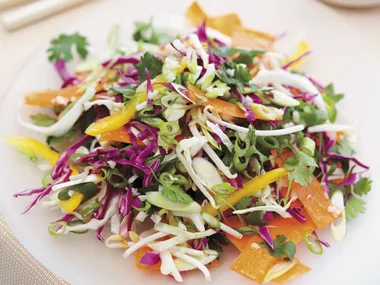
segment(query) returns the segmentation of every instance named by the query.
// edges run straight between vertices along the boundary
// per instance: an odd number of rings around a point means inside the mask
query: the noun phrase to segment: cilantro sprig
[[[78,33],[72,34],[61,34],[56,38],[51,41],[51,45],[47,51],[48,53],[48,58],[50,62],[55,62],[59,60],[63,60],[67,62],[73,59],[73,55],[72,51],[74,46],[77,52],[82,59],[86,58],[88,54],[88,46],[89,44],[86,37],[83,36]]]
[[[166,183],[164,185],[163,183],[163,188],[162,192],[163,196],[167,198],[169,200],[175,203],[189,204],[193,202],[194,201],[190,195],[188,194],[178,185]]]
[[[251,79],[251,75],[247,68],[247,65],[243,64],[238,64],[235,62],[225,62],[223,66],[221,68],[218,73],[218,77],[221,78],[219,79],[229,85],[234,85],[238,87],[239,89],[243,89],[244,87],[243,83],[244,84],[248,84]]]
[[[141,61],[137,66],[137,67],[140,77],[140,82],[142,82],[146,80],[145,68],[149,71],[150,77],[153,78],[162,73],[163,62],[152,54],[148,52],[147,52],[141,57]]]
[[[275,257],[280,258],[286,259],[290,261],[292,261],[295,255],[296,251],[296,246],[293,242],[289,241],[286,241],[289,239],[285,236],[281,235],[277,235],[275,240],[274,241],[274,248],[273,250],[267,245],[265,241],[261,242],[260,245],[268,250],[271,255]]]

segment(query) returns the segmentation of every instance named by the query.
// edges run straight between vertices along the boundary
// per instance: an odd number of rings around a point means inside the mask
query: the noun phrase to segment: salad
[[[186,35],[172,35],[156,30],[151,22],[136,24],[132,45],[120,45],[119,26],[114,26],[107,39],[109,50],[106,55],[91,58],[88,40],[81,34],[62,34],[51,41],[47,56],[63,83],[59,89],[33,92],[26,95],[24,103],[38,110],[27,119],[20,118],[21,125],[46,137],[46,143],[25,137],[4,137],[5,142],[16,147],[19,152],[29,157],[45,174],[40,187],[15,194],[16,198],[30,195],[31,201],[24,214],[37,204],[62,213],[62,218],[51,222],[47,230],[52,236],[61,237],[70,234],[94,234],[107,248],[119,249],[124,258],[135,258],[136,268],[143,270],[157,270],[181,283],[185,271],[200,270],[207,281],[211,280],[210,272],[223,258],[223,248],[229,244],[235,245],[241,254],[231,264],[231,269],[259,283],[284,283],[311,270],[296,257],[296,244],[304,241],[311,252],[320,255],[330,245],[318,237],[317,231],[330,226],[333,238],[341,242],[346,234],[346,220],[353,219],[365,211],[365,202],[361,197],[371,192],[371,180],[363,175],[369,168],[355,157],[352,142],[356,139],[352,125],[336,123],[339,106],[335,106],[345,95],[336,93],[332,84],[324,86],[298,68],[311,52],[307,43],[301,40],[292,56],[275,52],[274,44],[282,38],[243,27],[240,18],[234,13],[210,18],[197,3],[192,3],[185,16],[195,27]],[[83,59],[72,70],[67,66],[76,57]]]

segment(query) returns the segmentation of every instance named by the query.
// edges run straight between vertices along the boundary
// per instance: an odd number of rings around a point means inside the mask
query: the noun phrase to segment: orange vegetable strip
[[[312,179],[312,183],[304,187],[297,183],[293,183],[293,190],[296,194],[298,198],[304,206],[311,218],[318,228],[322,228],[332,223],[335,219],[335,218],[328,208],[331,206],[331,202],[328,197],[319,181],[313,176]]]
[[[100,140],[101,142],[106,141],[114,141],[127,143],[131,143],[130,137],[125,127],[123,126],[118,129],[111,131],[105,133],[101,135]]]
[[[67,105],[62,103],[59,99],[58,101],[57,98],[64,98],[64,101],[72,101],[71,98],[77,98],[83,95],[81,93],[77,94],[78,87],[74,86],[70,86],[62,89],[57,90],[53,90],[35,91],[27,94],[24,99],[25,100],[25,104],[44,107],[57,106]]]
[[[278,284],[282,284],[286,282],[296,278],[310,271],[312,269],[311,268],[303,264],[297,259],[295,258],[297,261],[297,263],[287,272],[275,279],[271,280],[272,283]]]
[[[271,267],[275,264],[276,260],[273,256],[271,256],[267,249],[260,246],[255,247],[250,246],[245,249],[233,263],[231,267],[232,270],[246,277],[251,279],[256,282],[261,283],[263,282],[266,275]]]

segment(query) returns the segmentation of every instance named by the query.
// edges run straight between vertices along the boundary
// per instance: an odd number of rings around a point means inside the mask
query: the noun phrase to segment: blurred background
[[[96,13],[96,11],[105,11],[108,5],[116,5],[119,0],[0,0],[0,79],[0,96],[2,96],[10,82],[17,72],[38,47],[41,43],[45,43],[50,39],[55,36],[58,30],[64,30],[73,20],[89,13]],[[380,57],[380,36],[379,32],[380,22],[380,0],[321,0],[326,5],[330,5],[330,9],[340,16],[353,27],[359,31],[374,49]],[[321,2],[317,0],[302,0],[304,1]],[[323,19],[319,24],[323,25]],[[315,3],[315,5],[320,5],[320,3]]]

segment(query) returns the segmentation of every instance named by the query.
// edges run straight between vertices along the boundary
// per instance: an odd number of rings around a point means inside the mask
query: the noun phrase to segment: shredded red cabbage
[[[121,56],[117,59],[116,60],[112,59],[107,60],[102,63],[102,66],[105,67],[109,66],[111,64],[110,68],[113,68],[118,65],[130,63],[128,64],[137,64],[140,62],[140,58],[143,53],[142,52],[138,52],[138,53],[130,55],[125,55]]]
[[[298,209],[299,208],[288,208],[287,211],[291,216],[297,220],[302,223],[305,223],[306,222],[306,218],[302,215]]]
[[[265,241],[272,250],[274,250],[274,244],[272,238],[268,229],[266,226],[258,226],[259,234],[261,238]]]
[[[317,235],[316,231],[313,231],[312,233],[317,239],[320,243],[321,244],[327,248],[331,247],[330,246],[329,243],[320,239]]]
[[[199,239],[195,239],[193,244],[193,248],[197,250],[204,250],[204,249],[208,243],[208,239],[206,238],[203,238]]]
[[[144,176],[143,181],[143,187],[145,187],[149,186],[152,182],[153,177],[152,173],[156,171],[157,171],[158,167],[159,167],[161,162],[160,159],[158,159],[154,161],[150,167],[151,171],[152,172],[148,175]]]
[[[84,135],[83,137],[69,147],[63,152],[61,154],[51,174],[52,179],[56,179],[60,176],[61,176],[65,167],[68,167],[69,161],[70,156],[77,151],[77,149],[81,146],[88,140],[92,137],[88,135]]]
[[[139,85],[139,82],[135,79],[131,77],[126,76],[121,70],[121,69],[118,68],[117,71],[123,81],[119,83],[120,86],[135,85]]]
[[[125,192],[121,191],[119,195],[120,195],[119,200],[119,211],[121,215],[125,216],[129,214],[131,212],[132,208],[133,198],[132,194],[132,190],[128,188],[125,188]]]
[[[62,80],[63,82],[61,88],[64,88],[72,84],[79,82],[79,79],[71,74],[68,70],[64,61],[63,60],[59,60],[54,63],[54,67],[57,72]]]
[[[255,120],[255,116],[253,111],[248,103],[246,99],[243,95],[239,93],[236,87],[235,89],[234,87],[233,92],[242,103],[246,110],[246,117],[249,122],[253,122]]]
[[[309,53],[310,55],[312,51],[309,50],[309,51],[304,52],[302,55],[295,59],[282,66],[282,69],[286,70],[293,64],[300,61],[303,58],[309,55]]]
[[[156,253],[152,252],[148,252],[139,260],[140,264],[149,265],[154,265],[161,261],[160,256],[158,253]]]

